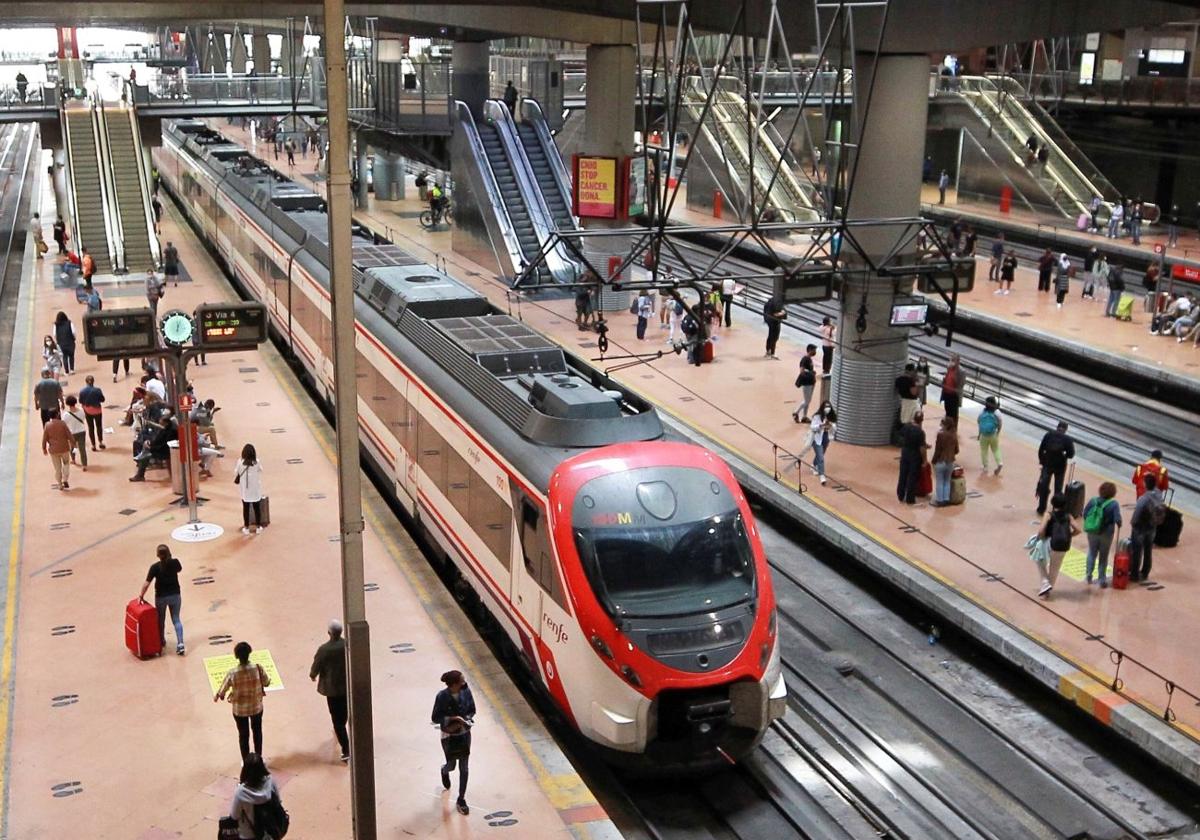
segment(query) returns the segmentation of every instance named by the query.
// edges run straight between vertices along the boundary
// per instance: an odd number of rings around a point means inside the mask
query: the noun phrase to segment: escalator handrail
[[[64,96],[60,108],[60,120],[63,127],[63,135],[66,157],[65,176],[70,208],[72,229],[71,233],[78,245],[80,258],[82,258],[82,249],[84,245],[80,231],[80,215],[77,202],[77,192],[74,174],[75,159],[72,150],[71,134],[66,105],[68,101]]]
[[[124,235],[116,189],[116,179],[112,164],[111,150],[107,128],[107,121],[102,101],[97,95],[92,105],[93,124],[101,186],[101,196],[114,271],[121,269],[128,270],[124,242]]]
[[[538,138],[561,196],[575,228],[579,229],[576,217],[570,212],[573,206],[573,192],[571,178],[550,133],[544,112],[537,100],[529,97],[522,99],[519,104],[522,118],[533,127]]]
[[[554,236],[555,225],[535,175],[526,155],[511,114],[503,101],[498,99],[490,99],[484,102],[484,115],[493,121],[513,171],[514,179],[532,225],[540,254],[544,254],[544,263],[551,276],[559,282],[574,282],[576,275],[575,267],[563,257],[561,243],[548,247]],[[526,263],[532,260],[539,254],[525,254]]]
[[[152,188],[149,174],[146,167],[147,163],[141,141],[136,114],[136,109],[131,98],[129,107],[121,109],[124,115],[130,122],[130,129],[139,183],[139,190],[143,214],[147,228],[148,243],[152,262],[151,269],[158,269],[161,265],[160,245],[156,231],[156,220],[151,199]]]
[[[525,260],[525,258],[505,203],[500,193],[498,183],[483,145],[473,116],[468,105],[460,100],[454,100],[456,122],[464,129],[464,135],[480,170],[484,187],[487,192],[487,198],[497,221],[507,250],[515,267]]]

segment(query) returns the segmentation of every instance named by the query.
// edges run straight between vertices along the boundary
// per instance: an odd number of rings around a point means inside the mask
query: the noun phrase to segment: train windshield
[[[754,557],[744,520],[730,492],[705,471],[687,468],[646,468],[594,479],[582,487],[573,516],[576,548],[591,586],[610,615],[630,617],[667,617],[719,610],[752,600],[755,593]]]

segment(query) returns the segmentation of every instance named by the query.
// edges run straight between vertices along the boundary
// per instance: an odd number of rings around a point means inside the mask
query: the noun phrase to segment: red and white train
[[[492,308],[483,296],[389,244],[379,244],[358,230],[354,239],[358,407],[363,454],[400,504],[426,530],[512,643],[567,719],[589,740],[615,753],[663,766],[744,756],[785,708],[774,597],[767,563],[749,505],[728,467],[709,450],[668,438],[653,407],[522,323]],[[199,123],[181,122],[164,127],[164,146],[154,152],[160,178],[244,290],[267,306],[273,330],[331,401],[332,379],[327,223],[323,200]]]

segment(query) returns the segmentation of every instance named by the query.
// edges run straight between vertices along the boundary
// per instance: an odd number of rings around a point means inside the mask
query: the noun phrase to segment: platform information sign
[[[220,688],[228,672],[237,666],[238,662],[233,654],[204,658],[203,661],[211,689],[211,693],[215,695]],[[284,686],[277,667],[272,658],[268,649],[253,650],[249,658],[251,663],[261,666],[269,679],[271,684],[265,689],[269,692],[283,690]]]
[[[647,173],[646,158],[638,156],[626,158],[625,216],[634,217],[644,214],[647,209]]]
[[[267,314],[264,305],[256,302],[241,302],[232,304],[202,305],[196,309],[194,315],[197,326],[196,344],[206,351],[227,348],[231,349],[252,347],[267,341]]]
[[[576,156],[575,161],[575,210],[577,216],[592,218],[616,218],[618,206],[617,162],[616,158],[583,156]]]
[[[155,354],[158,350],[158,326],[153,312],[148,308],[103,311],[85,314],[83,321],[85,350],[105,361],[113,357],[146,356]]]

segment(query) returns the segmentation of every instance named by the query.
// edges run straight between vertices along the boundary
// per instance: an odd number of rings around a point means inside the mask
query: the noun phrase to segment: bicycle
[[[428,209],[421,213],[419,220],[420,225],[427,230],[436,230],[443,221],[448,225],[453,224],[453,213],[454,209],[452,203],[447,201],[443,207],[436,211],[432,209]]]

